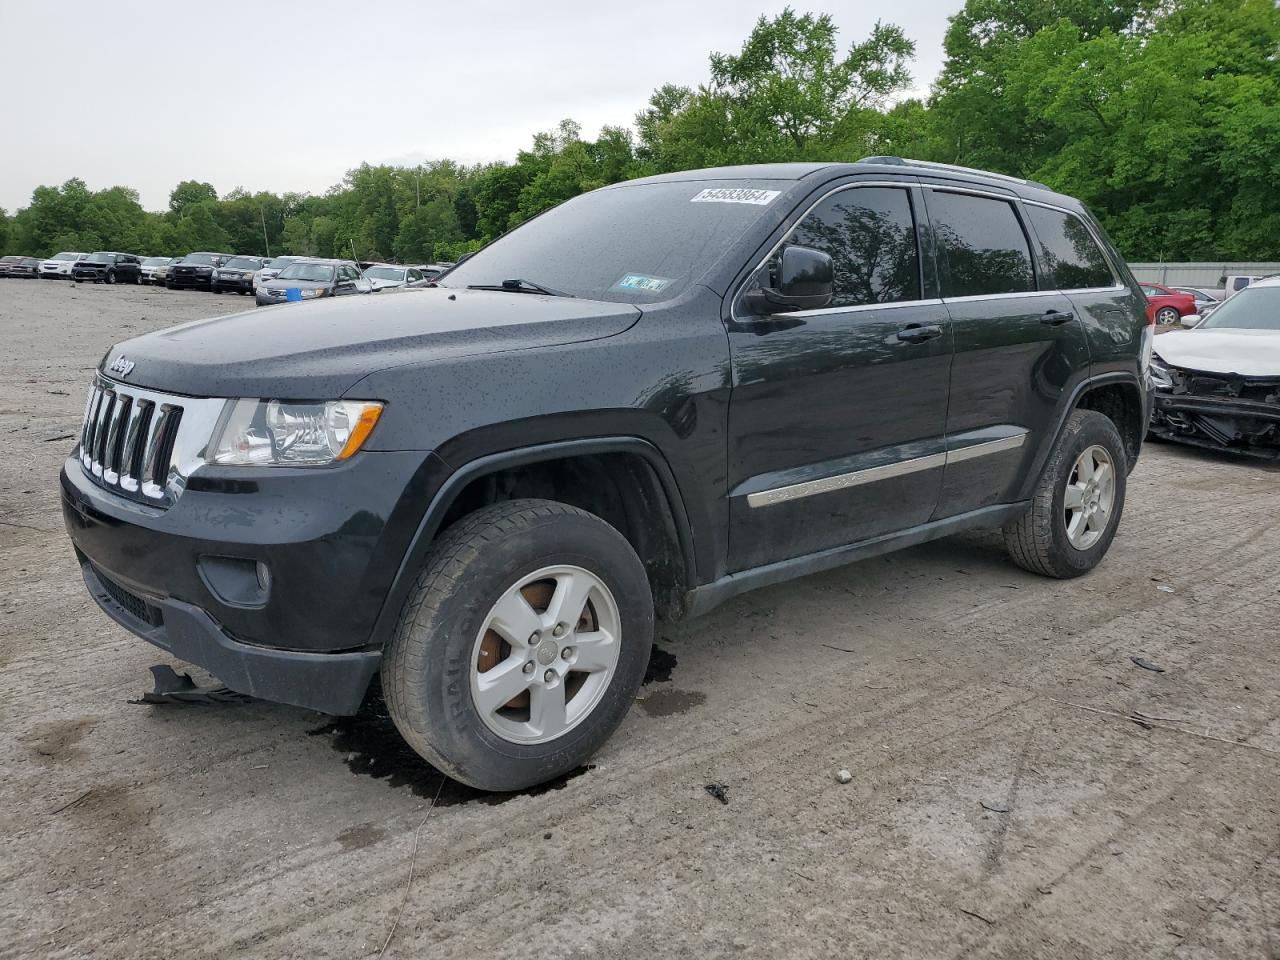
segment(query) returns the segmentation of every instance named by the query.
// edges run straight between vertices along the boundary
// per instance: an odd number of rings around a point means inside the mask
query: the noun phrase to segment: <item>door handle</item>
[[[898,330],[897,339],[904,342],[913,343],[922,343],[942,336],[943,332],[941,326],[934,324],[924,324],[912,323]]]
[[[1040,317],[1040,323],[1051,326],[1059,326],[1068,322],[1074,319],[1074,313],[1071,311],[1060,311],[1051,309]]]

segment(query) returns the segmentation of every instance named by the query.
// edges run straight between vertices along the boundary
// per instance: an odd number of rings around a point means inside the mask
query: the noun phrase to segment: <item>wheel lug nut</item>
[[[528,662],[523,666],[523,671],[526,675],[530,675],[534,672],[535,666],[532,662]]]
[[[535,632],[530,635],[528,642],[530,646],[535,645],[541,640],[541,636],[540,632]]]
[[[554,681],[556,677],[555,671],[550,669],[545,672],[544,676],[544,680],[546,683],[550,683]]]
[[[565,647],[561,652],[562,659],[568,660],[573,656],[574,652],[574,648],[570,647]]]
[[[556,637],[560,637],[564,635],[567,629],[565,623],[558,623],[553,630],[553,635]]]

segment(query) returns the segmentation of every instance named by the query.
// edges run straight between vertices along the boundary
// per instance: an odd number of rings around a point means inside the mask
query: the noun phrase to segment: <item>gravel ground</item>
[[[962,536],[748,595],[699,620],[665,628],[640,703],[589,771],[542,791],[497,798],[448,783],[404,751],[378,712],[343,722],[267,703],[155,707],[129,703],[149,686],[147,667],[166,658],[100,615],[83,588],[61,525],[56,474],[77,430],[91,369],[113,341],[229,307],[210,294],[0,279],[0,326],[8,374],[0,383],[0,683],[0,810],[0,957],[358,957],[378,954],[404,901],[387,957],[691,957],[1280,957],[1280,471],[1168,445],[1149,446],[1130,482],[1128,509],[1111,555],[1093,575],[1070,583],[1039,579],[1009,566],[994,535]]]

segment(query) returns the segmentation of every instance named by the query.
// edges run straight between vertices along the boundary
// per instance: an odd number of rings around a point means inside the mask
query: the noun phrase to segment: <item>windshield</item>
[[[161,257],[149,257],[142,261],[142,266],[157,266],[165,264],[169,262],[169,258]]]
[[[404,268],[384,267],[372,267],[364,272],[364,276],[370,279],[399,280],[404,279],[405,273]]]
[[[86,258],[86,262],[93,263],[107,263],[111,262],[111,254],[106,252],[95,252]]]
[[[1204,319],[1197,329],[1243,329],[1280,331],[1280,286],[1255,286],[1251,285],[1231,297]]]
[[[249,257],[235,257],[223,265],[228,268],[251,270],[257,270],[261,265],[257,259]]]
[[[327,282],[334,279],[334,267],[331,265],[316,263],[301,262],[289,265],[278,275],[277,280],[297,280],[321,282]]]
[[[499,286],[506,280],[518,279],[578,297],[619,302],[650,302],[672,298],[705,275],[727,249],[767,212],[780,193],[772,181],[689,181],[626,185],[603,189],[573,198],[495,241],[441,278],[442,287]]]
[[[285,267],[294,262],[296,258],[288,257],[278,257],[268,260],[264,265],[264,269],[268,269],[281,270]]]
[[[74,252],[60,252],[50,259],[61,261],[76,261],[84,257],[84,253]]]
[[[196,265],[207,265],[211,266],[215,264],[216,257],[212,254],[202,253],[189,254],[181,260],[182,263]]]

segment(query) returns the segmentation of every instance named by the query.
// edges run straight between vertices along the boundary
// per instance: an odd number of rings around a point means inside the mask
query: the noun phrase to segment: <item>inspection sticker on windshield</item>
[[[673,279],[635,274],[626,274],[614,285],[613,289],[625,291],[646,292],[655,293],[663,290],[672,283]]]
[[[781,191],[746,188],[709,188],[701,191],[691,198],[691,202],[736,203],[758,205],[766,205],[770,203],[780,195]]]

